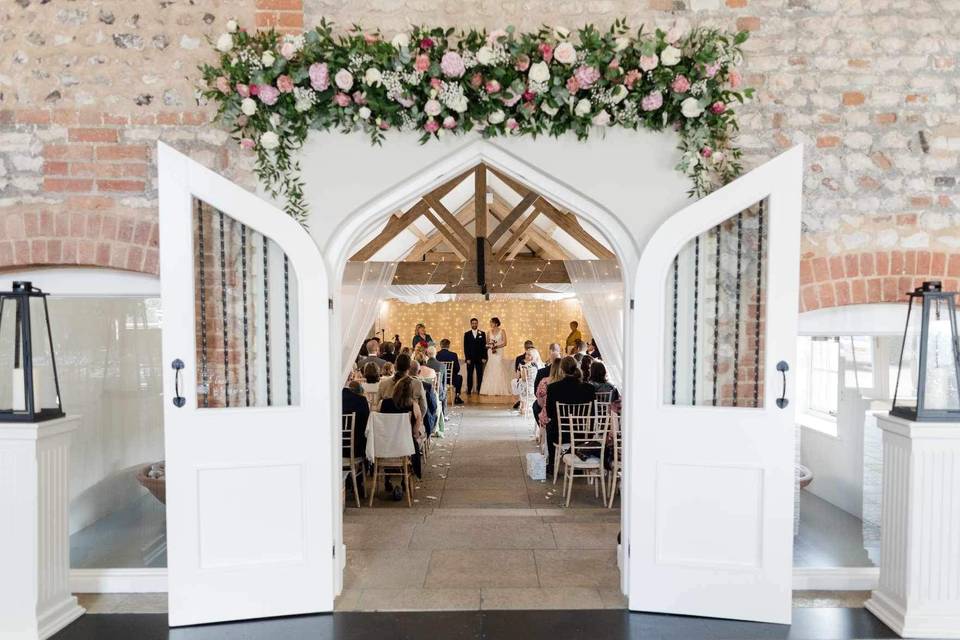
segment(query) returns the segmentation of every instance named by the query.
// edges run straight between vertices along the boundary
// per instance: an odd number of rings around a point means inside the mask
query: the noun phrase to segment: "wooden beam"
[[[528,231],[531,239],[527,241],[532,250],[542,257],[552,259],[567,259],[572,256],[548,233],[535,223]],[[490,209],[490,213],[498,222],[503,220],[510,205],[494,192],[494,202]]]
[[[472,167],[445,183],[436,188],[427,194],[438,199],[442,198],[455,188],[469,176],[475,172],[476,167]]]
[[[497,226],[489,236],[489,239],[492,246],[496,244],[500,237],[506,233],[527,209],[537,201],[539,195],[533,192],[528,192],[522,199],[507,215]]]
[[[525,235],[530,226],[539,215],[539,210],[535,207],[517,228],[513,230],[511,235],[501,249],[497,253],[499,261],[512,259],[512,257],[507,257],[514,248],[522,246]]]
[[[488,233],[487,224],[487,192],[486,169],[485,165],[481,164],[476,167],[475,178],[474,206],[475,214],[475,235],[479,238],[486,238]]]
[[[574,216],[569,217],[547,201],[541,198],[534,204],[542,213],[553,221],[557,226],[590,251],[598,258],[604,260],[615,259],[615,254],[583,229]]]
[[[428,208],[424,215],[437,229],[444,237],[453,251],[460,255],[462,260],[467,260],[471,256],[472,252],[469,248],[465,247],[459,237],[452,231],[448,229],[435,213]]]
[[[526,232],[509,252],[501,259],[509,260],[513,260],[517,255],[527,244],[529,236],[529,232]]]
[[[408,261],[419,261],[424,259],[424,255],[432,250],[444,241],[444,237],[439,231],[435,231],[426,235],[426,237],[409,250],[404,259]],[[455,216],[460,223],[465,226],[473,220],[473,202],[468,200],[463,206],[454,213]]]
[[[525,196],[531,192],[529,188],[498,170],[491,167],[487,167],[492,173],[511,189],[521,196]]]
[[[422,199],[401,215],[395,215],[390,218],[381,232],[351,257],[350,261],[367,261],[394,238],[428,210],[427,204]]]
[[[449,228],[453,233],[459,237],[465,247],[471,247],[475,242],[473,237],[459,221],[442,203],[439,199],[430,194],[423,198],[429,204],[431,208]]]

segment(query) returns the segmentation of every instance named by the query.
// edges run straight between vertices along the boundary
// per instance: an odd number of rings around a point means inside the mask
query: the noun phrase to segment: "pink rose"
[[[713,155],[713,151],[711,147],[707,146],[704,146],[701,150],[700,152],[701,156],[705,158],[709,158]]]
[[[380,39],[379,35],[375,33],[364,33],[364,39],[367,44],[372,44],[378,42]]]
[[[726,105],[721,101],[715,101],[710,107],[710,111],[715,114],[722,114],[726,109]]]
[[[426,37],[420,40],[420,48],[424,50],[429,50],[434,46],[434,42],[430,37]]]
[[[335,74],[334,78],[335,84],[343,91],[348,91],[352,88],[354,81],[353,75],[346,69],[341,69]]]
[[[388,130],[390,127],[390,123],[386,121],[381,121],[380,125],[379,123],[379,128],[382,130]]]
[[[251,95],[248,85],[242,83],[238,83],[235,88],[237,92],[241,97],[246,98]]]
[[[728,81],[732,89],[736,89],[740,87],[742,83],[742,77],[740,73],[736,70],[731,70],[728,75]]]
[[[515,69],[521,72],[525,72],[529,67],[531,62],[529,57],[525,54],[521,54],[517,59],[515,63]]]
[[[294,83],[290,76],[283,74],[278,77],[276,82],[278,90],[282,93],[289,93],[293,91],[294,87]]]
[[[624,83],[628,90],[632,90],[636,82],[641,78],[642,74],[638,69],[632,69],[625,74]]]
[[[601,76],[599,70],[594,67],[582,65],[574,71],[574,76],[577,80],[581,89],[589,89]]]
[[[714,62],[707,66],[705,70],[706,76],[709,78],[713,78],[718,72],[720,68],[720,62]]]
[[[566,83],[566,87],[569,93],[574,94],[579,91],[580,87],[579,83],[575,75],[569,78]]]
[[[485,85],[485,91],[489,94],[496,93],[500,91],[501,87],[500,83],[496,79],[492,79],[487,81]]]
[[[514,106],[521,99],[521,95],[512,95],[508,98],[505,97],[500,99],[505,106],[510,107]]]
[[[258,96],[263,103],[267,105],[273,105],[278,101],[280,91],[271,85],[266,84],[258,85]]]
[[[512,118],[510,118],[506,121],[506,125],[508,129],[515,130],[519,127],[519,124],[516,119]]]
[[[536,111],[536,103],[532,101],[525,101],[522,107],[525,111],[531,114]]]
[[[544,61],[548,63],[552,61],[553,55],[553,47],[548,43],[541,43],[538,47],[538,51],[539,51]]]
[[[297,52],[295,45],[291,42],[286,41],[281,44],[279,49],[280,55],[289,61]]]
[[[248,88],[248,92],[250,96],[257,96],[259,93],[259,86],[255,84],[251,84]]]
[[[443,56],[441,60],[441,69],[446,76],[450,78],[459,78],[463,76],[466,70],[462,57],[456,51],[448,51]]]
[[[657,67],[659,62],[658,56],[656,54],[649,56],[641,55],[639,62],[639,66],[641,70],[646,71],[650,71]]]
[[[351,103],[351,98],[346,94],[338,92],[334,95],[333,100],[338,106],[343,107],[348,107]]]
[[[228,79],[223,76],[218,76],[215,82],[216,87],[221,93],[226,94],[230,93],[230,84]]]
[[[310,66],[308,71],[312,88],[318,91],[325,91],[329,86],[330,81],[329,76],[329,70],[326,63],[315,63]]]
[[[643,97],[641,101],[641,106],[644,111],[653,111],[659,109],[663,103],[663,95],[658,91],[654,91]]]
[[[449,115],[444,118],[443,123],[443,127],[447,129],[454,129],[457,125],[457,120],[453,116]]]
[[[474,73],[470,79],[470,84],[474,89],[478,89],[484,84],[482,76],[480,73]]]
[[[438,130],[440,126],[438,122],[435,119],[431,118],[424,124],[424,129],[429,133],[434,133]]]
[[[240,142],[241,148],[245,150],[250,150],[254,148],[255,144],[253,139],[249,138],[242,138]]]
[[[425,54],[421,54],[416,57],[414,64],[415,71],[421,72],[425,72],[429,69],[430,65],[430,61],[429,57]]]
[[[352,95],[353,102],[358,105],[363,105],[367,102],[365,93],[361,91],[355,91]]]
[[[690,83],[688,79],[683,75],[677,75],[671,84],[671,89],[676,93],[683,93],[687,92],[690,88]]]
[[[430,80],[430,84],[432,88],[438,91],[440,90],[442,86],[442,81],[438,78],[433,76]]]
[[[522,96],[523,100],[528,101],[528,102],[533,100],[536,95],[533,91],[528,88],[528,89],[523,92]]]

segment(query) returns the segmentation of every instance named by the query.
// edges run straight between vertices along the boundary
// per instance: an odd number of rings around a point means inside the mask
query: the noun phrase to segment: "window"
[[[835,417],[838,408],[839,356],[839,339],[834,337],[816,337],[811,340],[810,348],[809,391],[807,407],[809,411]]]

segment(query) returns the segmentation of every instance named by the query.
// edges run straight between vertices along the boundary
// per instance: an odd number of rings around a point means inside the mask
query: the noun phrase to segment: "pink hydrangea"
[[[639,66],[641,70],[646,71],[650,71],[657,67],[659,62],[658,56],[654,54],[649,56],[641,55],[639,62]]]
[[[343,107],[348,107],[351,103],[351,97],[344,93],[338,92],[334,95],[333,100],[338,106]]]
[[[690,83],[688,79],[683,75],[676,76],[671,84],[671,89],[676,93],[683,93],[687,92],[690,88]]]
[[[267,105],[273,105],[277,102],[280,93],[278,89],[268,84],[261,84],[258,88],[258,96],[263,103]]]
[[[276,81],[277,86],[278,90],[282,93],[289,93],[293,91],[294,87],[294,83],[292,79],[289,75],[283,74],[278,77]]]
[[[715,114],[722,114],[726,110],[726,106],[724,102],[720,101],[715,101],[710,107],[710,111]]]
[[[637,69],[630,69],[626,74],[624,78],[624,84],[628,90],[632,90],[635,84],[642,76],[642,72]]]
[[[448,51],[443,56],[441,60],[441,69],[446,77],[453,78],[459,78],[463,76],[466,70],[462,57],[455,51]]]
[[[708,78],[713,78],[718,72],[720,68],[720,62],[714,62],[707,66],[705,70],[705,73]]]
[[[574,76],[577,80],[581,89],[589,89],[595,82],[599,80],[601,76],[600,72],[597,68],[586,65],[580,65],[574,72]]]
[[[641,106],[644,111],[653,111],[659,109],[663,103],[663,95],[658,91],[654,91],[643,97],[641,101]]]
[[[325,63],[314,63],[309,67],[308,71],[312,88],[318,91],[325,91],[329,86],[330,82],[328,65]]]
[[[238,83],[235,88],[237,92],[241,97],[246,98],[251,95],[248,85],[242,83]]]
[[[415,58],[414,65],[414,69],[419,72],[425,72],[429,69],[430,65],[430,61],[429,57],[425,54],[420,54]]]
[[[515,63],[515,67],[517,71],[524,72],[529,68],[531,62],[529,57],[525,54],[521,54],[517,59]]]
[[[438,122],[435,119],[431,118],[427,120],[424,126],[425,131],[429,133],[434,133],[438,130],[440,126]]]
[[[574,94],[578,92],[580,88],[580,84],[575,75],[569,77],[566,83],[566,88],[570,94]]]
[[[539,51],[544,61],[548,63],[552,61],[553,57],[553,46],[548,43],[541,43],[538,47],[538,51]]]
[[[501,90],[501,86],[499,82],[495,79],[490,79],[485,84],[485,91],[489,94],[493,94],[498,92]]]
[[[224,76],[218,76],[215,82],[215,85],[218,90],[219,91],[224,94],[230,93],[230,84],[228,79]]]

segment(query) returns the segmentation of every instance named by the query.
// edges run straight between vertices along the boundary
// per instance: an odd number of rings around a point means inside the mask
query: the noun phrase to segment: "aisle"
[[[435,440],[413,508],[378,495],[374,508],[348,506],[344,518],[344,536],[348,551],[344,593],[337,601],[336,610],[439,610],[444,609],[621,608],[626,606],[618,588],[616,545],[620,514],[618,502],[611,510],[603,509],[583,480],[577,482],[570,509],[562,508],[560,484],[530,480],[524,470],[525,454],[534,450],[531,418],[521,418],[505,407],[488,404],[466,404],[442,440]]]

